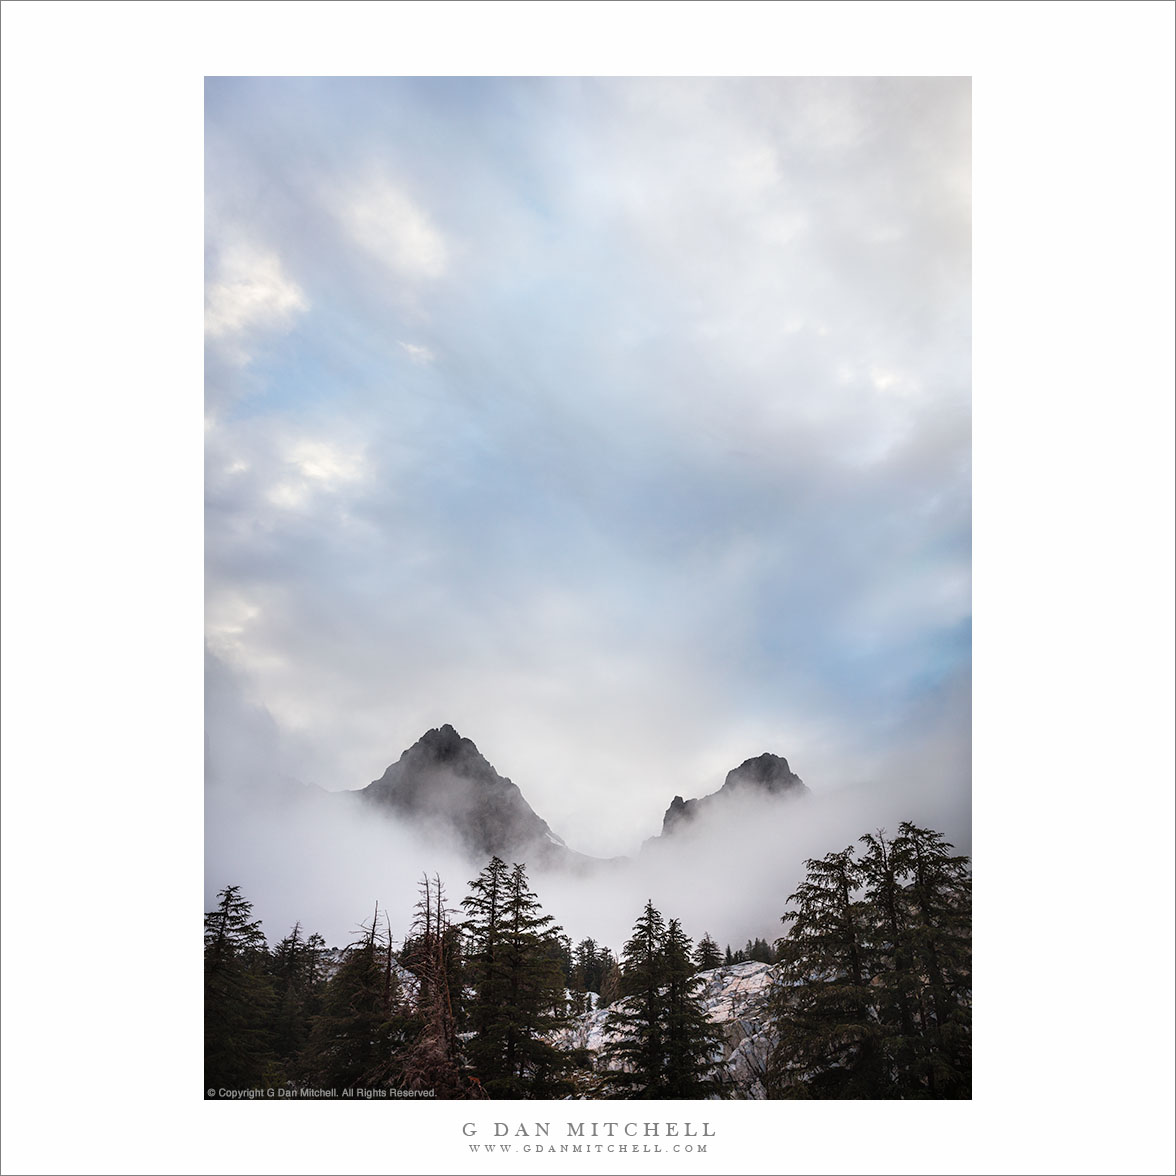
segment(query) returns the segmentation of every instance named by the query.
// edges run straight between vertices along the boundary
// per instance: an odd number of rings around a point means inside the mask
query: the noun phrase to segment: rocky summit
[[[793,798],[806,795],[810,792],[799,776],[794,773],[784,757],[765,752],[758,756],[749,759],[727,773],[723,786],[716,792],[696,799],[686,800],[676,794],[664,815],[661,836],[665,836],[695,820],[704,812],[724,803],[732,797],[758,795]]]
[[[361,799],[407,820],[428,833],[457,842],[476,858],[485,859],[495,854],[508,862],[525,860],[531,863],[567,865],[583,864],[592,860],[569,849],[529,805],[516,784],[499,774],[470,739],[463,737],[449,724],[429,730],[376,780],[358,793]]]
[[[404,821],[431,838],[460,846],[475,860],[483,861],[495,854],[508,863],[517,861],[540,866],[594,868],[607,862],[572,850],[528,804],[517,784],[498,773],[469,738],[463,737],[449,723],[428,731],[367,787],[350,794]],[[764,752],[729,771],[720,790],[690,801],[676,795],[665,813],[660,836],[648,839],[644,846],[664,842],[664,838],[710,812],[717,813],[730,804],[737,807],[741,799],[759,797],[790,798],[808,795],[808,789],[783,757]]]

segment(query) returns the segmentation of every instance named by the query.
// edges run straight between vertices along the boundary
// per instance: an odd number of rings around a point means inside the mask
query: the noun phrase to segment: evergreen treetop
[[[607,1088],[619,1097],[647,1099],[704,1097],[719,1090],[711,1072],[718,1039],[696,994],[699,986],[692,945],[676,919],[667,924],[649,900],[624,948],[621,990],[626,999],[610,1006],[605,1030],[613,1038],[601,1053],[610,1067],[604,1077]]]
[[[795,907],[782,917],[792,928],[779,942],[779,981],[768,1008],[777,1028],[777,1042],[769,1062],[768,1085],[772,1096],[792,1098],[968,1098],[971,1090],[970,876],[967,858],[951,854],[951,846],[937,833],[905,821],[892,841],[881,831],[861,837],[864,853],[855,859],[853,847],[807,862],[808,875],[788,901]]]

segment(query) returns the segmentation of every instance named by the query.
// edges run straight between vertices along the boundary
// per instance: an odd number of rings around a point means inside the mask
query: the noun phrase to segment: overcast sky
[[[206,529],[209,760],[228,776],[272,770],[332,790],[366,786],[427,728],[449,721],[470,738],[574,849],[624,854],[657,830],[671,796],[713,792],[729,768],[766,749],[783,755],[814,790],[878,787],[924,763],[932,787],[963,803],[969,793],[970,561],[970,91],[967,79],[210,79],[206,92]]]

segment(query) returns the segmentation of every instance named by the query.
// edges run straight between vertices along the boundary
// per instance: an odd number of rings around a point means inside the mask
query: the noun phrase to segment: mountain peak
[[[481,756],[472,741],[460,735],[451,724],[446,723],[439,727],[428,730],[405,755],[418,749],[428,752],[432,757],[442,762],[455,759],[464,753]]]
[[[745,796],[757,793],[780,797],[805,795],[809,792],[800,777],[793,772],[785,758],[766,751],[760,755],[748,759],[727,773],[724,783],[718,791],[696,799],[685,800],[676,794],[664,815],[661,836],[665,836],[696,820],[701,812],[717,806],[722,807],[735,795]]]
[[[721,791],[748,788],[757,788],[772,794],[806,788],[798,775],[791,771],[787,759],[765,751],[760,755],[746,760],[727,774]]]
[[[513,781],[500,775],[471,740],[460,735],[450,723],[426,731],[380,778],[358,793],[364,799],[462,845],[481,860],[494,854],[506,860],[541,862],[564,860],[588,861],[565,845],[536,814]]]

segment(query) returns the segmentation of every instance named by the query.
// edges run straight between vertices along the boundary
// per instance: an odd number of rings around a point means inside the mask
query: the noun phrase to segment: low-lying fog
[[[725,805],[711,805],[699,821],[633,854],[583,874],[528,868],[529,876],[544,907],[576,942],[588,935],[619,953],[647,897],[668,917],[678,917],[694,940],[708,931],[721,946],[739,947],[749,938],[777,938],[787,897],[804,874],[803,860],[836,850],[879,828],[894,831],[901,820],[913,820],[944,832],[961,852],[970,852],[970,794],[959,739],[930,736],[880,765],[878,777],[861,783],[806,779],[812,795],[792,800],[734,794]],[[297,921],[338,947],[350,941],[377,904],[388,913],[397,938],[407,932],[422,873],[441,876],[452,907],[458,908],[469,882],[486,862],[470,860],[456,844],[424,838],[409,826],[342,793],[328,793],[281,774],[280,736],[263,712],[254,712],[247,727],[209,723],[206,807],[206,910],[224,884],[239,883],[272,944]],[[634,844],[660,831],[663,807],[648,814],[648,827],[631,831]],[[554,828],[572,849],[579,849],[575,828]],[[529,801],[527,780],[515,779]],[[719,777],[704,792],[715,792],[723,782]],[[502,774],[511,773],[511,764],[496,764]],[[791,766],[804,777],[804,763]]]

